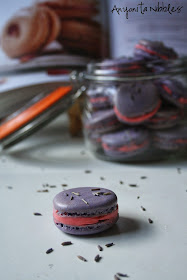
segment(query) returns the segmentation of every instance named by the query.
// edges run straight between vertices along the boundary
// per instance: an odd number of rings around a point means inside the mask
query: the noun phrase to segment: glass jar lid
[[[88,64],[86,73],[84,75],[85,80],[91,81],[104,82],[116,82],[126,82],[136,80],[136,81],[140,80],[149,80],[161,78],[169,75],[170,76],[181,75],[179,74],[187,73],[187,57],[182,57],[176,60],[160,61],[147,61],[143,60],[131,61],[126,62],[127,59],[124,57],[118,59],[112,60],[106,60],[100,63],[90,63]]]
[[[14,109],[7,115],[0,120],[0,141],[1,149],[6,149],[10,147],[24,139],[40,129],[62,113],[68,110],[70,107],[81,94],[84,88],[79,82],[75,83],[70,80],[68,81],[59,81],[35,84],[30,86],[20,87],[4,92],[3,91],[3,96],[9,98],[4,100],[5,105],[4,109],[13,106]],[[11,96],[17,96],[20,98],[16,101],[17,105],[11,102]],[[22,98],[27,95],[27,98]],[[15,102],[14,98],[12,102]]]

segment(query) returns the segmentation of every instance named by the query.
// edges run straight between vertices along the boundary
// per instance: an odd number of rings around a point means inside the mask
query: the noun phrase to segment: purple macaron
[[[183,115],[180,109],[174,106],[172,106],[169,104],[164,104],[160,109],[153,117],[149,119],[145,125],[146,125],[146,127],[153,129],[164,129],[169,128],[175,126],[182,120],[183,116]]]
[[[87,90],[87,96],[90,104],[93,110],[97,110],[104,109],[112,107],[113,103],[113,99],[115,94],[116,94],[117,88],[115,85],[101,85],[98,84],[94,85],[90,85]]]
[[[114,110],[119,121],[126,123],[131,125],[140,124],[146,121],[155,115],[159,109],[161,105],[161,100],[160,100],[157,87],[150,81],[144,81],[146,82],[126,83],[122,84],[118,89],[114,102],[115,105]]]
[[[148,72],[148,69],[146,65],[146,61],[143,59],[139,57],[127,57],[123,56],[125,57],[121,57],[113,59],[108,59],[103,61],[100,65],[101,69],[105,72],[102,72],[106,75],[107,74],[113,74],[117,73],[124,74],[127,76],[135,76],[140,73],[142,74]]]
[[[187,125],[176,126],[172,128],[166,129],[164,130],[154,131],[153,136],[155,148],[156,147],[160,149],[169,151],[182,150],[186,151],[187,149]]]
[[[105,154],[111,158],[116,159],[114,160],[120,159],[118,160],[124,159],[124,160],[141,154],[148,150],[148,149],[150,145],[150,136],[147,130],[143,128],[139,127],[135,127],[137,128],[127,128],[123,130],[116,132],[108,134],[102,136],[101,140],[102,142],[102,146]]]
[[[53,201],[53,218],[56,225],[59,229],[68,234],[80,235],[95,234],[107,230],[117,222],[119,216],[118,211],[117,197],[113,191],[103,188],[79,187],[81,188],[75,188],[64,191],[56,195]]]
[[[97,111],[91,114],[91,115],[84,119],[84,127],[85,131],[90,132],[100,133],[104,133],[118,129],[121,127],[122,127],[122,125],[117,118],[115,113],[113,109],[109,109],[107,110],[103,110]]]
[[[187,108],[187,89],[183,84],[183,83],[178,80],[174,79],[161,79],[157,81],[157,85],[159,90],[162,97],[172,103],[181,108]]]
[[[134,52],[136,56],[149,60],[165,60],[176,59],[178,56],[176,52],[173,49],[166,46],[161,42],[159,41],[142,40],[141,39],[135,47],[135,51]]]

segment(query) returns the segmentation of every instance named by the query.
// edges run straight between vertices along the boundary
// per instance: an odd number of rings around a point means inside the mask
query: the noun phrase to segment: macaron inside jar
[[[120,86],[116,95],[114,104],[115,104],[114,110],[118,119],[122,122],[131,125],[139,124],[143,123],[155,115],[159,109],[161,105],[161,100],[160,100],[157,88],[152,82],[146,81],[145,82],[125,83]]]

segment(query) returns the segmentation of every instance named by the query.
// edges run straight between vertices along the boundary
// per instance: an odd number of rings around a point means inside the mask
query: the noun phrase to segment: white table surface
[[[0,239],[0,278],[6,280],[63,280],[108,280],[113,279],[116,272],[127,273],[132,280],[167,280],[186,279],[187,269],[187,163],[185,159],[137,165],[117,164],[101,161],[92,157],[87,151],[83,154],[81,153],[86,150],[81,139],[71,139],[66,132],[66,124],[59,119],[49,126],[9,151],[0,154],[0,218],[1,222]],[[118,197],[120,218],[116,226],[105,232],[95,236],[78,237],[67,235],[58,230],[53,223],[52,214],[52,201],[54,196],[64,188],[60,184],[67,184],[69,188],[84,186],[105,187],[114,190]],[[56,185],[56,188],[49,188],[49,193],[38,193],[44,183]],[[94,257],[99,253],[102,257],[101,263],[94,263]],[[61,246],[62,241],[72,241],[73,245],[65,247]],[[78,259],[77,255],[83,255],[89,262],[85,263]],[[111,242],[115,243],[113,247],[107,249],[104,245]],[[104,252],[99,252],[97,248],[98,243],[104,247]],[[51,247],[55,250],[48,256],[45,251]],[[34,216],[33,212],[40,212],[43,216]],[[152,219],[154,223],[149,225],[148,218]],[[133,188],[128,184],[138,184]],[[90,174],[85,173],[85,170],[91,170]],[[142,211],[141,206],[145,207],[147,211]],[[139,177],[148,176],[144,180]],[[104,176],[104,180],[99,179]]]

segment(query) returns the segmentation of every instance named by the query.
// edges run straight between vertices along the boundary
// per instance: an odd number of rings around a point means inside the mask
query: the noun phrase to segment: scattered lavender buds
[[[140,199],[140,196],[137,196],[137,199]]]
[[[137,184],[129,184],[129,187],[137,187]]]
[[[147,211],[146,210],[142,205],[141,208],[143,211]]]
[[[114,275],[114,280],[120,280],[120,278],[116,275]]]
[[[85,170],[86,175],[87,174],[90,174],[91,172],[91,170]]]
[[[109,192],[105,193],[102,194],[104,195],[111,195],[111,193]]]
[[[51,248],[47,250],[46,253],[47,254],[49,254],[53,252],[54,250]]]
[[[105,180],[105,178],[104,177],[100,177],[100,180]]]
[[[73,200],[74,198],[72,195],[70,199]]]
[[[108,195],[109,193],[99,192],[95,193],[92,194],[96,196],[104,195]],[[112,193],[110,193],[110,194],[111,194]]]
[[[67,246],[72,245],[72,242],[70,241],[65,242],[61,243],[62,246]]]
[[[127,274],[119,273],[115,274],[120,277],[129,277]]]
[[[92,194],[95,196],[99,196],[99,192],[95,193]]]
[[[103,251],[103,249],[100,245],[96,246],[98,247],[99,251]]]
[[[87,260],[83,257],[78,255],[77,257],[81,260],[85,262],[87,262]]]
[[[108,246],[108,248],[113,246],[115,244],[113,243],[109,243],[105,245],[107,248]]]
[[[95,259],[94,257],[95,262],[99,262],[100,261],[102,257],[100,255],[96,255]]]
[[[11,186],[7,186],[8,189],[13,189],[13,187]]]
[[[120,181],[121,186],[123,184],[125,183],[122,181]]]
[[[67,187],[69,185],[65,184],[60,185],[63,187]]]
[[[82,200],[85,204],[89,205],[87,201],[83,199]]]
[[[181,174],[181,168],[177,168],[178,175],[179,174]]]
[[[43,214],[39,213],[35,212],[37,213],[33,213],[33,215],[38,216],[43,216],[41,215]]]
[[[56,188],[58,186],[54,185],[50,185],[50,188]]]
[[[47,189],[43,190],[39,190],[36,192],[41,193],[46,193],[50,191]]]
[[[148,220],[150,224],[153,224],[153,220],[149,218]]]
[[[101,189],[99,188],[95,188],[95,189],[90,190],[92,191],[99,191]]]
[[[77,196],[80,196],[80,194],[78,193],[73,192],[71,193]]]
[[[142,178],[143,180],[148,178],[145,176],[141,176],[141,180]]]

